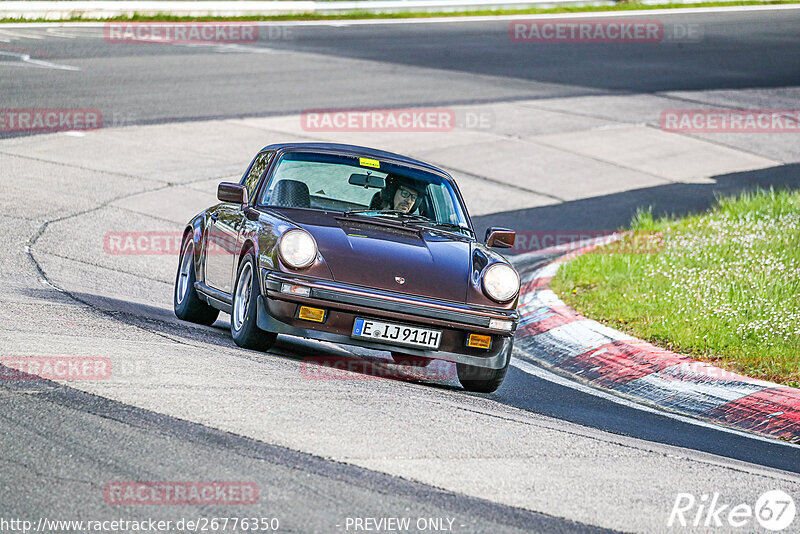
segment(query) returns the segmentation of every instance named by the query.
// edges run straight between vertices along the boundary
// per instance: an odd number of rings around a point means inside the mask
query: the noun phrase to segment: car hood
[[[471,262],[472,240],[450,233],[420,228],[415,225],[402,226],[398,223],[355,216],[346,217],[322,212],[293,213],[292,221],[314,236],[321,254],[335,281],[395,292],[460,302],[466,302]]]

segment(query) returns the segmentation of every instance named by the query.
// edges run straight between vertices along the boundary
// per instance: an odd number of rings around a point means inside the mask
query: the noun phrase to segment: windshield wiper
[[[368,209],[354,209],[352,210],[347,210],[343,212],[342,211],[342,215],[346,216],[354,214],[358,214],[381,211],[380,210]]]
[[[350,210],[343,212],[344,216],[355,214],[375,213],[377,215],[394,215],[401,219],[403,224],[412,223],[416,223],[436,227],[442,227],[462,231],[466,231],[474,236],[474,232],[470,229],[455,223],[434,221],[424,216],[417,214],[412,214],[397,210],[357,209],[359,210]]]
[[[427,225],[435,227],[441,227],[454,229],[462,231],[466,231],[471,234],[475,234],[472,230],[468,228],[455,223],[447,222],[428,221]]]
[[[360,209],[358,210],[350,210],[343,212],[343,215],[348,216],[348,215],[357,214],[374,213],[379,216],[382,215],[394,215],[405,220],[403,222],[410,220],[432,222],[430,219],[424,216],[416,214],[411,214],[398,210],[386,210],[364,209]]]

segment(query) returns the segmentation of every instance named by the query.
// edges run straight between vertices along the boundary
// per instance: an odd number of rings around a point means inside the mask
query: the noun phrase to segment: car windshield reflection
[[[289,152],[280,158],[270,180],[262,194],[259,204],[264,206],[322,210],[340,212],[347,216],[353,215],[396,219],[409,224],[423,224],[441,229],[467,234],[472,234],[459,196],[447,179],[436,174],[413,168],[362,157],[304,152]]]

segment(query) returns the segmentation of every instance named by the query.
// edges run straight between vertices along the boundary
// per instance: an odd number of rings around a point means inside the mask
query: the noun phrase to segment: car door
[[[238,227],[242,212],[241,206],[230,203],[223,203],[216,207],[210,214],[206,260],[205,265],[205,280],[209,286],[229,294],[232,293],[231,281],[234,259],[238,252],[237,245]]]
[[[232,295],[237,260],[240,249],[239,237],[244,224],[244,205],[229,203],[222,203],[213,210],[210,215],[208,244],[206,262],[206,282],[210,287]],[[239,183],[248,189],[248,199],[254,198],[260,180],[273,156],[274,151],[266,151],[258,154]]]

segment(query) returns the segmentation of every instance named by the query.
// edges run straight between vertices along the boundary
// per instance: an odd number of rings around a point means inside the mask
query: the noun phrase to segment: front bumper
[[[378,291],[315,279],[262,270],[263,293],[258,299],[258,327],[267,331],[388,351],[397,351],[414,356],[451,361],[481,367],[498,369],[507,365],[513,342],[513,334],[518,318],[517,311],[462,305]],[[443,331],[439,350],[403,347],[350,336],[356,316],[398,322]],[[324,322],[316,323],[297,318],[297,311],[300,304],[325,309],[327,313]],[[492,336],[492,344],[489,350],[468,347],[465,342],[469,333],[484,334]],[[283,283],[302,285],[311,289],[308,297],[281,293],[280,288]],[[511,331],[489,328],[491,318],[514,322]]]

